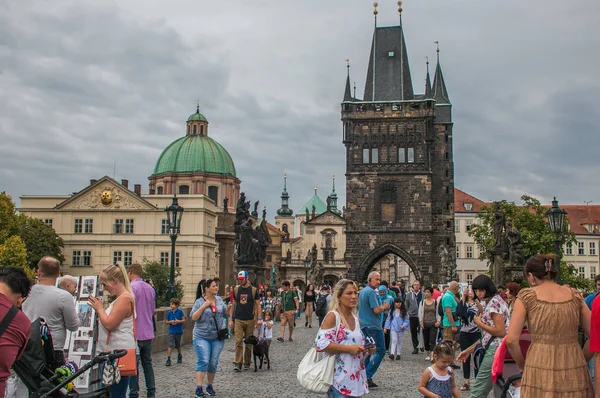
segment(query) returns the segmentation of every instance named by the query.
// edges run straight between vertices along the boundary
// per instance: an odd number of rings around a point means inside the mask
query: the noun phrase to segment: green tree
[[[2,243],[11,236],[17,234],[18,229],[18,225],[16,211],[16,207],[10,195],[5,192],[0,192],[0,244]]]
[[[546,217],[547,207],[543,206],[538,199],[524,194],[521,198],[522,204],[520,205],[503,200],[499,202],[500,208],[506,216],[520,232],[525,259],[538,253],[555,253],[554,244],[556,236],[549,228]],[[494,204],[482,206],[481,212],[476,217],[481,221],[472,225],[469,234],[481,249],[479,259],[493,261],[492,256],[489,250],[494,247],[493,227],[494,217]],[[561,280],[575,288],[586,289],[591,285],[591,281],[579,277],[572,265],[568,266],[563,260],[561,264]],[[563,244],[572,243],[576,241],[574,234],[567,229],[568,221],[566,217],[560,239]]]
[[[26,247],[20,237],[15,235],[5,240],[4,244],[0,245],[0,267],[6,267],[11,266],[23,268],[31,279],[35,279],[36,274],[34,270],[29,267],[27,261],[27,256]]]
[[[18,215],[18,233],[27,248],[27,262],[32,269],[36,269],[38,263],[41,258],[45,256],[51,256],[57,259],[62,263],[64,259],[62,252],[64,245],[62,238],[59,237],[53,229],[40,220],[23,215]]]
[[[154,261],[144,258],[142,262],[144,270],[142,277],[145,280],[152,280],[156,293],[156,307],[164,307],[166,303],[166,293],[169,285],[170,271],[169,265],[163,264],[157,261]],[[180,270],[176,268],[175,271],[175,286],[178,300],[182,298],[184,294],[184,289],[180,279]]]

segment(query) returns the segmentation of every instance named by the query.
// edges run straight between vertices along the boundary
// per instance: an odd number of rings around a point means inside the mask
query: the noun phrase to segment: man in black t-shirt
[[[250,284],[247,271],[240,271],[237,277],[241,284],[234,289],[233,305],[230,309],[230,319],[235,319],[235,328],[234,322],[230,320],[229,327],[234,327],[236,340],[235,351],[236,353],[234,371],[238,373],[241,369],[243,360],[244,366],[244,370],[249,370],[251,361],[252,349],[252,345],[246,345],[244,351],[244,345],[243,341],[246,337],[253,336],[255,324],[255,315],[258,325],[262,324],[262,312],[257,289]]]

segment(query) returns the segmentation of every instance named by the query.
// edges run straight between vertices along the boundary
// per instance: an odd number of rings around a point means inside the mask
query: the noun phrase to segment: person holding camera
[[[368,276],[368,285],[360,292],[359,299],[359,318],[363,334],[367,337],[373,339],[375,344],[375,353],[367,358],[366,372],[368,385],[369,388],[376,388],[377,384],[373,382],[372,378],[377,371],[386,353],[384,335],[382,324],[381,314],[390,309],[390,306],[387,301],[380,304],[377,291],[380,284],[381,277],[378,272],[373,271]]]

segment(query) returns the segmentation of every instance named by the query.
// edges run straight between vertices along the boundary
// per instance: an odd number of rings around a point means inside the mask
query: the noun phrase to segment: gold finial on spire
[[[401,15],[403,10],[402,7],[403,2],[402,1],[399,1],[397,2],[398,8],[399,15],[400,13]]]
[[[373,13],[376,17],[378,13],[377,6],[378,8],[378,3],[376,2],[374,2],[373,5],[374,9]]]
[[[435,41],[434,43],[436,46],[436,52],[438,53],[440,52],[439,45],[439,41]]]

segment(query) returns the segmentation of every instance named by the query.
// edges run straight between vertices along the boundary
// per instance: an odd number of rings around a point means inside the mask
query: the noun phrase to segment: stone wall
[[[167,350],[168,346],[168,325],[165,323],[167,311],[171,311],[169,307],[160,307],[162,308],[157,308],[155,312],[156,328],[155,338],[152,343],[152,349],[153,353]],[[192,342],[192,334],[194,323],[190,318],[190,312],[192,308],[191,306],[181,306],[180,308],[184,311],[186,321],[184,325],[184,332],[181,343],[183,345],[188,344]]]

